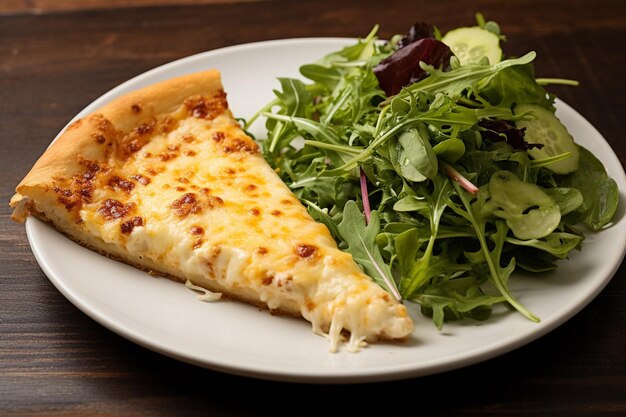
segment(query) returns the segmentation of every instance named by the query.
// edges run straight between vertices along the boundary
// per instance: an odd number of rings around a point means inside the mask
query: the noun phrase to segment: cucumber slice
[[[538,105],[520,104],[515,107],[513,112],[517,115],[527,112],[532,112],[534,119],[528,120],[520,120],[515,123],[518,128],[526,128],[525,133],[525,140],[529,143],[539,143],[545,145],[540,149],[534,148],[527,151],[530,157],[537,160],[560,155],[569,151],[570,156],[566,159],[545,166],[557,174],[567,174],[576,171],[579,165],[579,152],[578,147],[564,125],[561,122],[554,113]]]
[[[441,41],[448,46],[459,60],[461,65],[477,63],[485,56],[489,59],[489,63],[493,65],[501,61],[502,55],[502,51],[499,45],[500,39],[497,35],[480,27],[464,27],[456,29],[450,31],[443,37]]]

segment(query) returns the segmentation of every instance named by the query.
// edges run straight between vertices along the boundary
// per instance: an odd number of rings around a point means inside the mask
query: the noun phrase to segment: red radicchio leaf
[[[439,68],[448,68],[450,59],[453,54],[449,47],[443,43],[432,38],[423,38],[404,47],[398,50],[375,66],[373,71],[377,78],[380,86],[388,97],[399,93],[403,87],[418,81],[426,77],[429,74],[421,68],[419,63],[424,62],[429,65]]]
[[[515,149],[520,150],[526,150],[534,148],[540,149],[545,145],[538,143],[529,143],[524,140],[525,128],[519,129],[507,121],[499,120],[483,120],[479,122],[479,126],[489,130],[486,130],[481,132],[482,137],[494,141],[505,141]],[[506,139],[501,136],[501,133],[505,135]]]
[[[412,43],[424,38],[435,38],[435,30],[433,25],[421,22],[417,22],[409,30],[409,31],[398,43],[398,48],[402,48],[407,46]]]

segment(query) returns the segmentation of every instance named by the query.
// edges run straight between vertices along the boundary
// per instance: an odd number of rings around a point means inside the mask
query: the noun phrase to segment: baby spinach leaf
[[[559,207],[562,216],[563,216],[579,208],[583,204],[584,200],[583,196],[576,188],[557,187],[554,187],[543,190],[546,194],[553,198]]]
[[[579,146],[580,155],[579,164],[579,169],[573,173],[563,178],[559,183],[563,186],[576,189],[583,195],[583,204],[577,209],[580,213],[586,224],[594,230],[599,230],[610,222],[615,215],[619,200],[619,194],[616,182],[608,176],[603,165],[593,154],[583,147]]]
[[[453,163],[463,156],[465,152],[465,145],[463,141],[459,139],[455,138],[450,138],[452,139],[447,139],[435,145],[433,148],[434,153],[440,158],[444,159],[447,163]]]
[[[479,88],[477,92],[495,106],[511,107],[515,104],[539,104],[549,109],[553,110],[554,96],[549,95],[544,88],[535,81],[534,71],[531,64],[525,64],[506,68],[496,74],[486,83]]]
[[[391,161],[396,171],[404,178],[410,181],[421,182],[427,179],[433,179],[437,173],[437,158],[432,148],[428,139],[419,134],[418,130],[414,128],[400,134],[396,141],[390,141],[389,152]]]

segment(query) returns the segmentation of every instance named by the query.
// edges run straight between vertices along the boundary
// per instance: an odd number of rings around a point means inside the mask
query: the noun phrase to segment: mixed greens
[[[280,77],[281,91],[275,91],[276,98],[247,123],[247,127],[259,116],[265,116],[268,135],[262,142],[264,156],[317,220],[325,224],[342,249],[349,252],[368,275],[397,298],[417,302],[439,329],[445,320],[466,318],[487,319],[494,304],[507,303],[532,321],[540,320],[521,304],[509,290],[509,279],[516,268],[534,272],[550,271],[574,249],[581,249],[583,224],[596,231],[610,223],[616,211],[618,196],[616,182],[609,178],[601,162],[574,141],[554,113],[554,96],[544,90],[545,83],[577,84],[569,80],[535,78],[532,63],[536,53],[502,59],[500,26],[477,15],[478,26],[452,30],[442,37],[437,27],[422,23],[415,24],[406,36],[397,35],[387,42],[376,39],[377,27],[364,39],[299,69],[308,82]]]

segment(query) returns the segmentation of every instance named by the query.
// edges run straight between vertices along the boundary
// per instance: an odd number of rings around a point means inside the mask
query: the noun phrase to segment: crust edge
[[[28,196],[30,189],[38,187],[46,187],[54,177],[68,178],[81,170],[77,157],[82,156],[89,159],[105,162],[107,156],[104,145],[97,144],[92,135],[101,132],[103,118],[110,122],[115,129],[125,134],[141,123],[151,120],[158,115],[170,113],[178,108],[188,97],[199,94],[212,94],[223,88],[220,73],[214,69],[181,76],[159,82],[155,84],[126,93],[86,116],[71,123],[63,129],[59,135],[37,160],[31,169],[17,186],[10,205],[15,208],[21,198]],[[13,213],[16,220],[23,218],[23,213]],[[139,111],[134,111],[132,106],[138,106]]]

